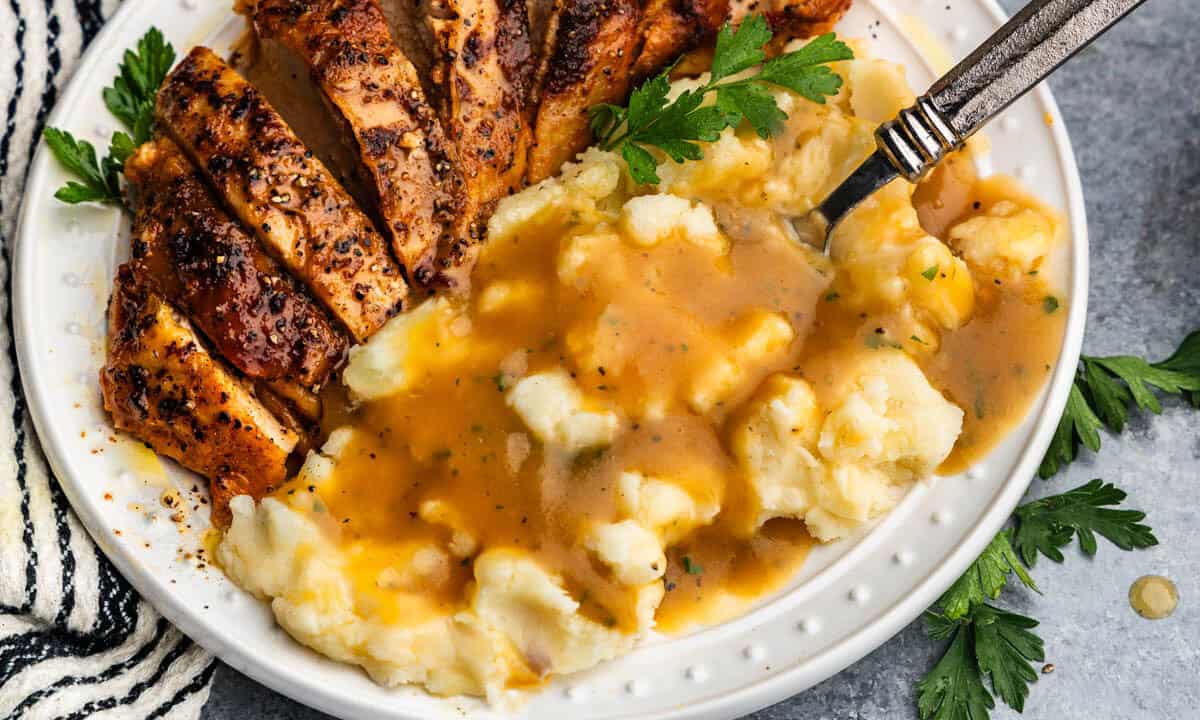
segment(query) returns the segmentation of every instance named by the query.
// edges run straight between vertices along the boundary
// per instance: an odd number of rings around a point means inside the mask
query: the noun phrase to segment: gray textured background
[[[1085,352],[1091,354],[1137,353],[1160,359],[1189,331],[1200,327],[1200,34],[1200,0],[1152,0],[1056,75],[1052,83],[1075,145],[1086,196],[1092,247],[1091,296]],[[1200,717],[1200,537],[1194,505],[1200,480],[1200,415],[1168,400],[1163,416],[1135,420],[1121,438],[1105,437],[1103,450],[1047,483],[1036,480],[1031,495],[1059,492],[1100,476],[1129,491],[1131,505],[1146,510],[1162,545],[1149,551],[1125,553],[1103,544],[1096,559],[1083,558],[1073,548],[1062,566],[1042,560],[1034,573],[1045,595],[1014,591],[1001,598],[1005,604],[1041,619],[1048,658],[1058,669],[1034,686],[1024,717],[1060,720],[1144,720]],[[914,684],[935,660],[935,647],[915,623],[857,664],[807,692],[750,717],[754,720],[905,720],[916,717]],[[314,720],[328,717],[293,703],[222,666],[204,715],[205,720]],[[1149,623],[1129,609],[1126,594],[1131,581],[1150,572],[1174,578],[1182,596],[1179,610],[1168,620]],[[1024,3],[1009,0],[1002,2],[1010,11]],[[994,718],[1018,717],[1005,709]]]

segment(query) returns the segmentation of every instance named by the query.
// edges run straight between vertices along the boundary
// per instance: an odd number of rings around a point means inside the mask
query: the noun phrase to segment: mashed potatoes
[[[803,518],[810,532],[822,542],[837,539],[894,505],[909,482],[929,476],[949,454],[961,428],[963,413],[933,388],[912,360],[898,351],[884,350],[862,359],[831,406],[821,407],[806,380],[785,375],[772,376],[763,386],[760,398],[750,403],[734,435],[733,450],[754,491],[756,527],[775,517]]]
[[[580,671],[626,652],[660,621],[686,625],[685,607],[752,599],[785,581],[799,565],[812,537],[823,543],[850,536],[893,507],[913,483],[925,480],[965,445],[981,450],[1020,413],[1040,386],[1062,325],[1046,308],[1040,276],[1059,231],[1057,219],[1013,187],[992,184],[935,236],[922,223],[923,201],[898,180],[859,208],[835,234],[831,259],[800,243],[789,219],[810,210],[874,148],[873,128],[912,100],[898,66],[865,58],[836,65],[846,84],[825,106],[776,90],[788,119],[782,132],[765,141],[747,127],[725,131],[698,162],[660,164],[660,187],[637,186],[618,155],[591,149],[561,173],[498,204],[468,298],[435,298],[395,319],[352,355],[343,377],[349,398],[334,414],[342,425],[287,486],[257,505],[244,496],[232,502],[233,523],[218,549],[219,560],[233,581],[269,602],[281,626],[303,643],[337,660],[358,664],[382,685],[419,684],[435,693],[480,695],[497,703],[551,675]],[[1015,331],[1050,340],[1012,343]]]

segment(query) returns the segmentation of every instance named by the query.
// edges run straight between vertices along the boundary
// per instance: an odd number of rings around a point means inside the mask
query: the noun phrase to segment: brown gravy
[[[1028,277],[1015,288],[1010,279],[991,277],[976,271],[976,308],[971,322],[957,331],[944,334],[938,353],[923,357],[922,367],[932,383],[965,412],[963,430],[950,457],[939,470],[943,475],[963,472],[989,452],[1027,413],[1029,406],[1049,378],[1057,358],[1066,322],[1066,311],[1058,308],[1062,299],[1053,295],[1038,276]],[[945,240],[949,228],[975,215],[1012,189],[1002,180],[978,178],[969,154],[961,151],[948,158],[917,189],[913,199],[922,225],[929,233]],[[1037,202],[1031,198],[1021,198],[1027,202]]]
[[[528,373],[571,365],[568,345],[597,319],[608,328],[593,356],[606,360],[571,373],[584,393],[629,404],[657,391],[679,388],[711,355],[727,351],[740,319],[753,308],[785,313],[797,334],[786,356],[752,369],[745,385],[751,389],[772,371],[795,371],[808,378],[819,396],[845,353],[876,343],[888,320],[848,312],[824,296],[831,281],[820,259],[789,245],[737,237],[729,254],[718,260],[685,242],[640,249],[617,242],[601,266],[589,266],[585,292],[565,289],[556,276],[559,243],[573,234],[574,219],[564,215],[486,252],[472,281],[478,290],[495,281],[527,281],[543,295],[529,307],[483,316],[470,310],[472,353],[448,356],[432,329],[422,343],[427,351],[409,364],[413,389],[353,408],[337,388],[327,390],[325,430],[351,425],[360,431],[339,460],[336,485],[320,492],[329,530],[357,554],[352,564],[359,589],[389,617],[411,613],[380,586],[379,575],[414,539],[448,543],[448,530],[419,516],[423,501],[446,500],[482,547],[515,547],[531,553],[560,577],[587,616],[616,628],[635,629],[635,598],[578,542],[586,523],[616,520],[618,475],[630,468],[682,482],[692,497],[722,506],[717,521],[679,540],[668,553],[667,592],[656,619],[667,632],[718,619],[734,604],[746,603],[782,586],[799,568],[813,543],[801,522],[780,519],[747,538],[743,514],[749,489],[730,458],[724,406],[707,416],[671,410],[661,420],[637,422],[610,447],[566,459],[533,442],[523,463],[511,461],[513,438],[528,437],[528,430],[504,400],[509,378],[496,370],[517,352]],[[1066,312],[1047,313],[1040,279],[1028,278],[1016,288],[978,276],[975,317],[960,330],[944,333],[938,350],[917,358],[933,384],[966,411],[963,433],[943,472],[958,472],[987,452],[1024,414],[1045,381],[1057,355]],[[943,237],[950,226],[976,212],[982,186],[965,157],[952,158],[917,190],[916,201],[924,228]],[[444,611],[464,606],[471,584],[469,559],[427,589],[432,602]],[[729,410],[741,403],[748,391],[728,400]],[[277,493],[295,491],[294,482]]]

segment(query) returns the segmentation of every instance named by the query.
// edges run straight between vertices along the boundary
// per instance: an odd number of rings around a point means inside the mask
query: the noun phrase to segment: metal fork
[[[797,230],[819,241],[827,255],[834,229],[849,212],[878,189],[900,176],[914,183],[924,178],[947,154],[961,148],[970,135],[1146,0],[1035,0],[1024,7],[971,54],[930,87],[913,106],[900,112],[897,118],[880,126],[876,132],[877,149],[813,211],[799,220]]]

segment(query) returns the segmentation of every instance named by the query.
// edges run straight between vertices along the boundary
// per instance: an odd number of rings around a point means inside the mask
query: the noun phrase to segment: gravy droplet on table
[[[1173,614],[1178,604],[1178,592],[1174,582],[1165,577],[1156,575],[1148,575],[1138,578],[1131,586],[1129,592],[1129,601],[1131,606],[1141,617],[1152,620],[1163,619]]]

